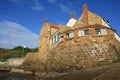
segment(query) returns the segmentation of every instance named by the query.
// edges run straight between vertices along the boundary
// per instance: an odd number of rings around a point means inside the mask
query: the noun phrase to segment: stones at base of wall
[[[109,43],[84,43],[80,44],[76,44],[67,46],[63,45],[60,46],[50,50],[50,53],[48,55],[48,59],[46,63],[46,66],[48,70],[55,70],[63,68],[68,68],[66,67],[71,68],[75,67],[78,68],[86,68],[95,66],[103,64],[108,64],[118,60],[118,54],[115,49],[115,46]]]
[[[40,59],[40,54],[39,56],[38,52],[31,52],[33,53],[28,53],[24,59],[24,61],[20,67],[23,69],[28,70],[37,70],[44,69],[44,66],[41,60]]]
[[[23,61],[24,63],[24,58],[11,58],[6,61],[6,65],[9,66],[17,67],[21,65],[22,65]]]
[[[12,68],[10,72],[18,73],[29,74],[33,74],[32,71],[26,71],[22,69],[14,68]]]

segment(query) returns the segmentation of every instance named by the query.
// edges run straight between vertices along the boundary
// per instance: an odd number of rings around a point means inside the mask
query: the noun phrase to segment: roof
[[[51,26],[50,27],[58,29],[59,27],[55,24],[49,22],[47,23]]]

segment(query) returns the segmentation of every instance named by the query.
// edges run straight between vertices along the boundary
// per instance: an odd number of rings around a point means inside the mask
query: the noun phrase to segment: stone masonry
[[[48,20],[46,19],[40,31],[40,35],[39,44],[38,46],[39,50],[37,53],[28,53],[29,56],[26,56],[23,65],[25,69],[28,65],[30,69],[31,68],[42,70],[46,70],[49,71],[53,70],[57,71],[65,69],[75,69],[88,68],[96,66],[105,64],[109,64],[120,60],[120,38],[113,28],[112,29],[108,23],[100,16],[94,13],[89,11],[87,6],[86,3],[83,7],[83,12],[80,17],[76,20],[74,19],[74,15],[72,12],[72,18],[71,16],[68,24],[74,25],[72,27],[70,26],[71,27],[61,24],[58,25],[48,22]],[[34,64],[38,66],[35,68]],[[72,22],[73,20],[77,22]]]

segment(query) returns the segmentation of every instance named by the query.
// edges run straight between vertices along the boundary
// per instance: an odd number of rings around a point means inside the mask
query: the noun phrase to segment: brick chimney
[[[46,18],[45,17],[44,22],[48,22],[48,19]]]
[[[88,7],[85,3],[83,6],[83,15],[84,25],[88,25]]]
[[[74,14],[73,11],[70,15],[70,19],[73,18],[74,18]]]

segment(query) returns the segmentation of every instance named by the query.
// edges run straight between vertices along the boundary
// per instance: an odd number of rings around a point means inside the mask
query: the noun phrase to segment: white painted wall
[[[105,27],[111,28],[106,22],[102,19],[102,25],[107,26]]]
[[[66,25],[69,27],[72,27],[76,22],[77,21],[73,18],[71,18],[67,23]]]
[[[120,36],[119,38],[118,34],[114,33],[115,38],[120,42]]]
[[[102,19],[102,25],[107,26],[105,27],[111,28],[106,22]],[[114,33],[115,38],[120,42],[120,38],[118,34],[116,33]]]

